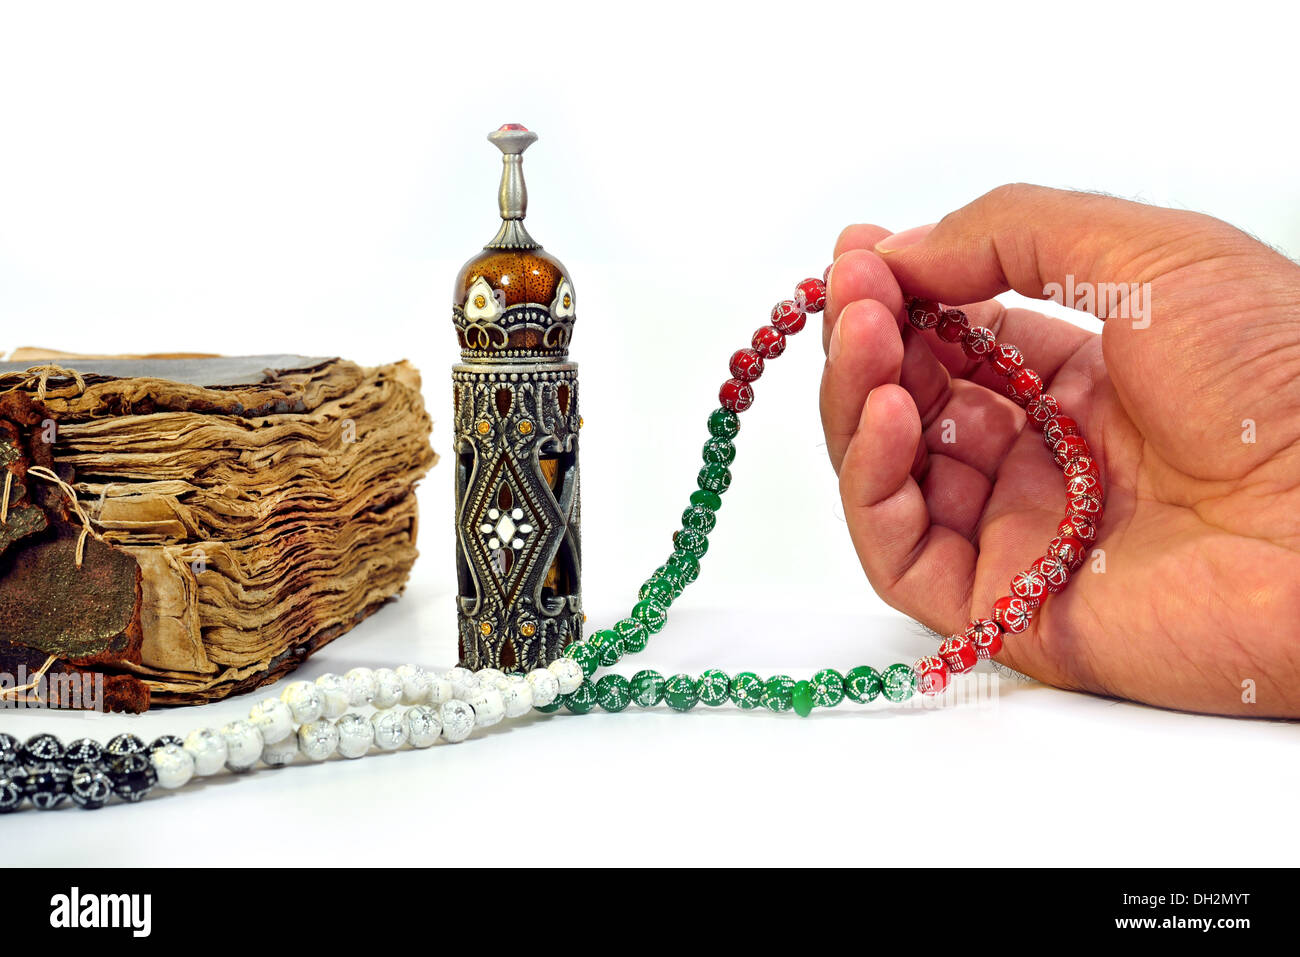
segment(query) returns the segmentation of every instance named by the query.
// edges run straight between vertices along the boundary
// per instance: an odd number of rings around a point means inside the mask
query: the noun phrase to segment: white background
[[[526,157],[531,232],[570,267],[579,297],[574,357],[582,364],[585,598],[593,627],[613,621],[669,548],[728,357],[802,276],[819,275],[844,224],[869,220],[896,230],[932,221],[997,184],[1020,179],[1213,212],[1295,256],[1300,250],[1293,30],[1244,3],[1208,6],[920,4],[514,4],[7,4],[0,35],[0,348],[31,344],[80,352],[331,353],[369,363],[408,357],[423,371],[438,452],[448,453],[451,279],[495,231],[499,155],[483,136],[502,122],[523,122],[542,136]],[[1294,725],[1182,715],[1006,682],[996,705],[933,712],[845,707],[807,719],[734,711],[542,717],[451,747],[216,780],[140,807],[11,816],[33,863],[148,862],[313,864],[980,863],[1093,864],[1292,863],[1300,846],[1291,823],[1298,783]],[[697,672],[707,666],[805,674],[818,667],[911,660],[932,646],[870,593],[847,539],[815,409],[821,353],[815,326],[765,375],[738,442],[739,460],[702,577],[637,666]],[[454,663],[451,469],[444,460],[422,487],[421,558],[405,597],[311,660],[303,676],[365,664]],[[3,730],[100,736],[127,729],[147,738],[241,716],[251,699],[139,718],[0,714]]]

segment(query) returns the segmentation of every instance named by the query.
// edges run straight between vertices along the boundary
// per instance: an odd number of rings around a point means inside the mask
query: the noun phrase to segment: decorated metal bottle
[[[499,201],[502,223],[495,237],[463,266],[455,282],[453,314],[463,362],[453,367],[459,650],[461,664],[467,668],[531,669],[560,658],[566,645],[582,636],[581,568],[578,446],[579,424],[577,366],[566,360],[575,317],[575,294],[566,268],[532,239],[524,225],[527,199],[521,155],[538,137],[520,125],[507,124],[487,137],[504,155]]]

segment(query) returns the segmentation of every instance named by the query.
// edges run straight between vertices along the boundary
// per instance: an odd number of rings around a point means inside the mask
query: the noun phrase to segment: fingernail
[[[842,348],[842,338],[845,316],[842,314],[832,330],[828,351],[828,360],[832,362],[835,361]]]
[[[920,242],[931,232],[936,224],[932,223],[927,225],[912,228],[889,236],[877,243],[874,248],[877,253],[886,254],[899,251]]]

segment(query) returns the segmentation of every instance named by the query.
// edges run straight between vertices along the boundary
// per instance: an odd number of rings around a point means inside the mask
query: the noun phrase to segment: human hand
[[[970,619],[983,618],[1014,576],[1041,556],[1065,510],[1064,484],[1038,429],[1003,392],[1004,380],[953,345],[916,332],[905,320],[904,299],[911,294],[957,306],[1019,350],[1086,436],[1103,477],[1107,500],[1096,543],[1064,592],[1046,598],[1027,632],[1006,636],[998,661],[1053,685],[1188,710],[1260,716],[1300,716],[1300,266],[1213,217],[1090,195],[1018,185],[999,188],[929,227],[896,235],[876,226],[849,226],[837,241],[822,335],[828,356],[820,392],[823,424],[853,543],[872,586],[888,603],[943,635],[962,632]],[[1105,323],[1100,335],[1030,310],[1005,308],[990,298],[1009,289],[1042,300],[1051,282],[1074,290],[1116,282],[1148,289],[1142,318],[1127,318],[1102,294],[1091,308]]]

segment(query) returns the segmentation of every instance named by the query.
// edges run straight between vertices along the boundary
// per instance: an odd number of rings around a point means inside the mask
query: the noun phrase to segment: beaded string
[[[648,668],[628,678],[610,672],[593,681],[598,670],[616,665],[625,654],[639,652],[665,625],[669,607],[697,577],[723,495],[730,485],[740,416],[754,401],[752,382],[825,303],[825,277],[799,282],[794,299],[781,301],[747,347],[733,354],[719,397],[721,406],[710,415],[702,466],[668,559],[646,580],[628,617],[567,647],[564,657],[524,675],[454,668],[438,676],[411,664],[392,669],[355,668],[346,675],[291,682],[280,695],[253,706],[248,720],[190,732],[184,739],[166,735],[147,746],[133,735],[119,735],[104,747],[84,738],[65,747],[54,735],[38,734],[24,743],[0,733],[0,813],[17,809],[28,797],[37,808],[56,808],[67,798],[86,810],[102,807],[113,797],[137,802],[157,786],[172,789],[221,770],[246,771],[259,763],[278,768],[302,756],[317,762],[336,754],[353,759],[369,753],[465,740],[473,730],[537,711],[587,713],[597,706],[609,712],[664,703],[676,711],[726,704],[808,715],[816,707],[834,707],[845,699],[905,701],[917,691],[936,696],[959,674],[1001,651],[1004,636],[1023,632],[1048,596],[1064,589],[1096,537],[1104,499],[1099,469],[1074,419],[1066,416],[1015,347],[998,341],[990,329],[971,326],[964,312],[914,297],[907,304],[908,319],[917,330],[931,330],[1007,380],[1005,390],[1041,431],[1066,481],[1067,511],[1044,555],[1012,578],[1008,594],[994,601],[989,617],[976,619],[912,665],[894,663],[881,672],[864,664],[842,674],[828,667],[803,682],[781,674],[762,680],[753,672],[705,671],[697,680],[684,673],[667,678]],[[375,707],[369,718],[357,709]]]

